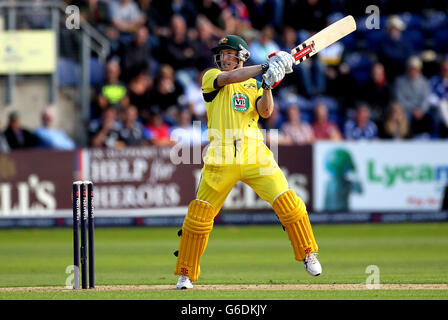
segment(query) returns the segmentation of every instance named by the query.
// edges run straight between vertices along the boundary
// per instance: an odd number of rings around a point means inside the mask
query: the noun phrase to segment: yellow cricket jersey
[[[256,109],[256,103],[263,93],[260,82],[252,78],[242,82],[225,85],[224,87],[217,88],[216,82],[217,77],[222,71],[215,68],[207,71],[204,75],[202,81],[202,90],[207,112],[208,122],[208,136],[210,143],[208,154],[204,160],[206,164],[212,162],[210,157],[222,157],[214,154],[213,150],[226,145],[222,153],[229,153],[233,150],[236,158],[236,151],[238,142],[243,142],[243,146],[253,141],[257,144],[264,141],[263,136],[258,127],[258,123],[259,115]]]

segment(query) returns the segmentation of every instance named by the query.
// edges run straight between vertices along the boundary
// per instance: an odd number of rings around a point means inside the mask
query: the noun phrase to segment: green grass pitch
[[[314,231],[320,250],[319,258],[323,267],[323,274],[318,277],[308,276],[302,263],[295,262],[287,235],[280,226],[214,226],[206,252],[201,261],[201,275],[197,285],[262,284],[364,284],[368,276],[365,269],[370,265],[378,266],[381,284],[448,284],[448,223],[422,223],[418,224],[384,224],[316,225]],[[176,299],[332,299],[448,299],[448,290],[232,290],[84,290],[19,290],[7,291],[1,288],[22,287],[65,286],[68,276],[65,269],[73,263],[72,240],[72,230],[68,228],[54,229],[38,229],[0,230],[0,299]],[[178,247],[177,228],[96,228],[95,233],[96,286],[136,285],[175,285],[177,278],[173,273],[176,257],[172,254]]]

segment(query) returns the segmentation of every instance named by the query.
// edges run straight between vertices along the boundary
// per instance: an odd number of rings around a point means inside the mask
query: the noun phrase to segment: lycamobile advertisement
[[[359,210],[372,211],[422,211],[440,210],[445,185],[448,183],[448,142],[411,142],[382,142],[332,143],[322,142],[314,144],[314,211],[355,211]]]

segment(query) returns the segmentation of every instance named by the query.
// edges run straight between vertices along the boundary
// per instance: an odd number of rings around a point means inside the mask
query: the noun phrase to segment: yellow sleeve
[[[222,71],[218,69],[214,68],[209,70],[207,70],[202,79],[202,89],[204,93],[208,93],[216,90],[215,85],[215,81],[217,77]]]

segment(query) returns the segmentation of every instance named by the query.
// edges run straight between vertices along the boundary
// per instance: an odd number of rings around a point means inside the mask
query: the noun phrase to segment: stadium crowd
[[[205,70],[214,66],[211,49],[225,34],[238,34],[248,42],[251,56],[247,65],[265,63],[268,54],[278,50],[288,51],[329,24],[351,13],[356,19],[359,30],[295,67],[293,74],[287,75],[279,86],[273,90],[276,107],[271,117],[259,121],[260,127],[266,129],[279,129],[279,143],[285,145],[312,143],[317,140],[398,139],[443,139],[448,137],[448,24],[448,0],[432,0],[404,3],[387,0],[175,0],[93,0],[75,1],[65,0],[67,4],[78,5],[82,19],[90,23],[109,40],[112,48],[109,58],[92,79],[91,121],[89,125],[89,145],[96,147],[113,147],[152,144],[162,146],[171,145],[180,140],[188,144],[206,143],[206,112],[201,90],[201,78]],[[0,142],[7,140],[12,148],[38,145],[51,147],[50,143],[41,142],[52,134],[58,142],[57,148],[74,148],[62,135],[45,128],[45,118],[51,118],[51,111],[43,114],[43,126],[34,133],[24,135],[17,124],[18,114],[11,115],[8,128]],[[33,14],[27,23],[30,28],[45,28],[48,21]],[[366,10],[371,5],[377,5],[379,16],[372,16],[373,11]],[[28,135],[31,142],[19,144],[13,142],[24,140]],[[194,121],[201,121],[200,125],[194,125]]]

